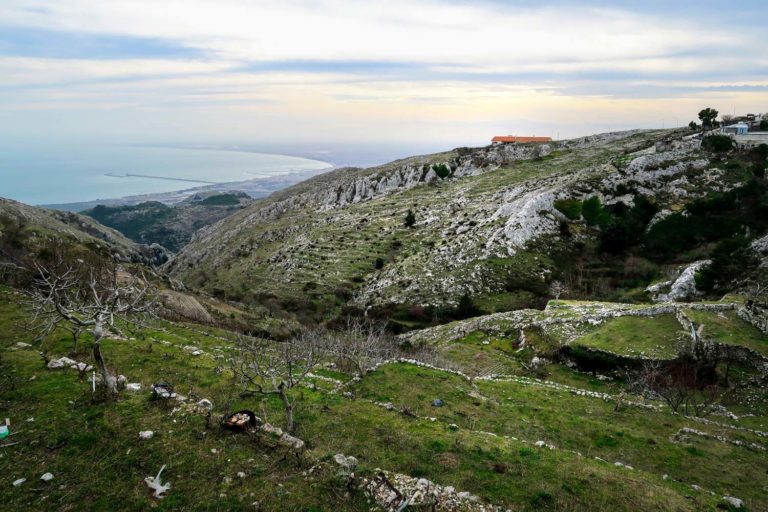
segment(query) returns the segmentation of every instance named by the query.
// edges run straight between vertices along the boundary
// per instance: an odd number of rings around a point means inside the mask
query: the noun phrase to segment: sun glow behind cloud
[[[726,111],[759,110],[768,103],[768,59],[763,31],[714,12],[696,17],[679,10],[611,8],[588,2],[560,2],[541,7],[521,2],[402,1],[364,2],[325,0],[291,2],[166,0],[101,1],[87,0],[29,1],[6,0],[0,7],[0,133],[9,136],[41,133],[141,140],[330,140],[436,140],[478,144],[494,132],[545,132],[567,136],[609,129],[684,124],[706,103]],[[745,2],[728,9],[768,11],[760,2]]]

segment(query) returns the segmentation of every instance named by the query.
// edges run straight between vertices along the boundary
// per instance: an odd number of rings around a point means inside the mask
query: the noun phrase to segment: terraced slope
[[[505,510],[668,510],[689,511],[727,509],[726,496],[743,500],[748,510],[761,510],[768,506],[764,487],[767,409],[765,396],[728,404],[740,414],[700,419],[671,414],[660,401],[620,397],[621,383],[597,379],[554,364],[549,380],[533,379],[512,368],[507,376],[469,381],[459,373],[405,362],[384,364],[358,381],[335,369],[319,371],[312,387],[296,392],[297,435],[309,445],[305,456],[292,460],[260,438],[228,433],[218,426],[215,419],[229,411],[247,408],[279,426],[281,417],[278,399],[237,396],[238,386],[226,369],[236,336],[223,330],[163,322],[132,332],[134,339],[108,340],[103,347],[109,362],[142,388],[113,403],[94,401],[89,383],[72,370],[45,370],[34,346],[15,323],[20,314],[12,289],[0,291],[0,392],[4,413],[12,418],[12,446],[0,448],[0,500],[12,509],[47,510],[54,501],[62,508],[175,510],[225,507],[230,510],[370,510],[372,505],[361,489],[347,486],[332,459],[338,452],[358,458],[357,477],[375,476],[379,469],[420,478],[480,497],[480,504]],[[185,399],[170,403],[150,400],[148,387],[159,380],[173,383]],[[143,480],[165,464],[164,481],[172,483],[165,499],[154,499]],[[44,345],[51,355],[67,354],[72,343],[63,332],[50,338]],[[469,343],[470,362],[485,354],[490,362],[502,359],[486,345]],[[202,397],[213,401],[213,421],[206,424],[205,412],[193,404]],[[51,483],[36,481],[46,471],[55,475]],[[154,431],[152,439],[139,439],[139,431]],[[466,370],[464,362],[447,358],[446,362]],[[10,483],[22,477],[28,480],[17,487]],[[435,398],[443,400],[442,408],[432,406]]]
[[[408,317],[414,307],[439,309],[455,307],[462,296],[470,296],[486,311],[501,311],[540,304],[551,281],[563,271],[555,256],[573,251],[577,244],[593,244],[596,231],[587,219],[571,219],[562,212],[562,202],[598,198],[605,206],[620,202],[632,206],[638,197],[650,198],[662,219],[699,196],[731,189],[744,181],[744,169],[724,166],[699,150],[697,140],[678,140],[674,149],[656,154],[653,144],[669,131],[608,134],[546,145],[495,146],[417,157],[370,169],[345,169],[318,177],[274,195],[200,232],[167,267],[170,273],[187,284],[238,300],[263,302],[269,298],[288,305],[288,309],[317,310],[322,317],[345,304],[362,309],[401,311]],[[409,210],[415,214],[415,223],[409,228],[404,222]],[[587,278],[588,267],[578,271]]]

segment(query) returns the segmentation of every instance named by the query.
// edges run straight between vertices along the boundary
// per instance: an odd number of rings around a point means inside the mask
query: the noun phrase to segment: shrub
[[[605,223],[607,219],[601,202],[598,196],[593,196],[584,201],[582,205],[581,212],[584,219],[588,225],[593,226]]]
[[[697,285],[702,291],[711,292],[720,284],[727,284],[741,276],[746,268],[752,264],[754,256],[749,246],[749,240],[745,237],[734,237],[721,240],[711,255],[712,263],[704,268],[695,276]]]
[[[438,176],[442,179],[447,178],[450,174],[450,169],[446,164],[442,163],[435,165],[432,168]]]
[[[411,228],[415,225],[416,219],[415,213],[410,209],[409,209],[404,220],[404,223],[405,227]]]
[[[376,259],[374,265],[375,269],[382,269],[384,265],[385,262],[384,262],[383,258],[379,257],[377,258]]]
[[[712,152],[721,153],[729,151],[733,148],[733,139],[727,135],[718,135],[709,135],[702,140],[702,148]]]
[[[580,220],[582,213],[582,202],[578,200],[574,199],[565,199],[563,200],[558,200],[554,202],[555,208],[568,218],[572,220]]]
[[[468,294],[464,294],[460,299],[455,311],[455,317],[458,319],[464,319],[476,316],[480,314],[481,312],[472,299]]]

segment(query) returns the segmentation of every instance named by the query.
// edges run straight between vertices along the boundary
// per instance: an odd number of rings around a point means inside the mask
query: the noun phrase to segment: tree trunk
[[[80,330],[78,329],[74,329],[70,332],[72,333],[73,341],[73,350],[76,355],[78,353],[79,345],[79,340]]]
[[[286,417],[286,429],[289,433],[293,434],[295,428],[293,414],[293,406],[288,397],[286,391],[284,384],[280,384],[278,388],[278,392],[281,399],[283,403]]]
[[[103,327],[101,322],[99,321],[94,328],[93,355],[102,376],[102,382],[110,395],[114,396],[118,395],[117,379],[108,369],[106,365],[100,349],[100,341],[103,335]]]

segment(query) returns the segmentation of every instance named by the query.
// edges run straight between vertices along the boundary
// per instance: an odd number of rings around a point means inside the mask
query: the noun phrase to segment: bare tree
[[[345,329],[334,334],[331,341],[330,350],[331,354],[351,367],[357,377],[363,377],[370,368],[383,361],[394,356],[397,352],[397,346],[387,331],[384,324],[349,317],[346,322]]]
[[[550,286],[550,292],[556,300],[559,300],[560,296],[564,294],[568,294],[569,292],[568,287],[561,281],[557,280],[552,282]]]
[[[643,365],[633,380],[629,380],[629,390],[651,397],[660,397],[665,401],[672,411],[688,416],[692,415],[700,417],[707,416],[716,410],[727,395],[727,391],[720,388],[716,383],[706,382],[700,377],[701,366],[692,361],[682,361],[671,367],[655,361],[649,361]]]
[[[304,382],[309,374],[318,364],[327,351],[328,339],[324,331],[304,329],[298,334],[282,342],[276,342],[257,338],[239,339],[238,354],[232,365],[232,371],[243,387],[244,391],[240,396],[247,396],[256,394],[267,395],[277,395],[282,402],[286,418],[286,429],[291,433],[295,432],[294,409],[295,399],[291,398],[290,391]]]
[[[102,377],[102,383],[111,397],[118,394],[117,380],[105,363],[101,348],[101,341],[110,329],[116,330],[115,321],[128,320],[135,315],[151,312],[155,304],[150,295],[150,287],[143,275],[135,275],[122,271],[115,263],[90,265],[82,260],[69,261],[60,257],[51,265],[34,264],[38,276],[33,286],[27,293],[26,303],[31,312],[30,326],[37,332],[39,340],[48,335],[60,324],[66,325],[76,341],[82,331],[90,330],[93,336],[92,353]]]

